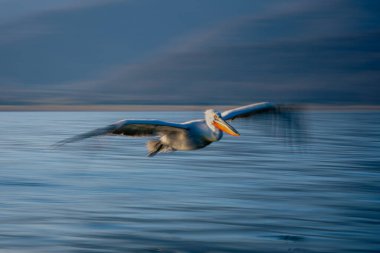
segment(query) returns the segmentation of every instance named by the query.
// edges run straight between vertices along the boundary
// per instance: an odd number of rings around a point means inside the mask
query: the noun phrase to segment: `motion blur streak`
[[[244,138],[225,137],[225,141],[216,143],[200,151],[180,152],[149,159],[144,156],[144,139],[106,137],[90,139],[57,149],[48,149],[54,142],[122,118],[137,118],[140,113],[58,112],[0,112],[0,119],[0,246],[1,252],[111,252],[290,252],[374,252],[379,249],[380,193],[380,112],[360,112],[339,113],[319,112],[306,112],[311,140],[306,149],[300,152],[282,144],[281,140],[267,136],[256,126],[239,125],[239,131]],[[148,113],[144,116],[179,122],[202,116],[196,112]]]

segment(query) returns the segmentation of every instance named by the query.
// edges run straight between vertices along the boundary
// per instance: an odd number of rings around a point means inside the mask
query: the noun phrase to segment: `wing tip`
[[[58,148],[65,145],[66,144],[76,142],[85,139],[93,137],[105,135],[115,130],[116,126],[117,125],[113,124],[103,128],[98,128],[94,130],[88,132],[73,136],[74,137],[67,138],[57,142],[50,147],[57,148]]]

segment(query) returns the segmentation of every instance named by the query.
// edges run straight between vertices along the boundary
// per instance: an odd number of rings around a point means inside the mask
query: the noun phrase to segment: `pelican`
[[[204,119],[193,120],[182,123],[176,123],[154,120],[124,119],[107,126],[63,140],[57,143],[59,146],[65,144],[96,136],[111,135],[120,135],[136,137],[156,137],[147,142],[148,157],[151,157],[161,152],[184,151],[200,149],[209,145],[222,139],[224,133],[234,136],[240,136],[240,134],[229,122],[235,119],[244,118],[249,118],[259,114],[284,114],[283,106],[277,105],[267,102],[261,102],[240,107],[225,111],[221,113],[213,109],[206,110]]]

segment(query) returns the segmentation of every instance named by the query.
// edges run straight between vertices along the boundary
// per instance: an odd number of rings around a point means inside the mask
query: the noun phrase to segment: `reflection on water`
[[[221,141],[202,150],[160,155],[150,159],[145,156],[145,139],[116,137],[95,138],[68,145],[58,149],[51,149],[50,145],[62,139],[123,118],[156,118],[178,122],[203,116],[197,112],[144,113],[68,112],[1,112],[0,117],[0,252],[374,252],[380,249],[379,233],[380,217],[380,126],[380,113],[321,113],[315,112],[306,114],[311,139],[305,151],[294,152],[294,148],[284,146],[280,140],[265,136],[248,125],[233,124],[243,135],[239,138],[227,136]]]

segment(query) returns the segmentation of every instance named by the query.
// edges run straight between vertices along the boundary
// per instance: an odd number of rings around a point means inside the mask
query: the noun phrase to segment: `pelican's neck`
[[[205,120],[207,125],[213,132],[217,132],[219,131],[213,124],[214,119],[214,115],[215,111],[212,109],[210,109],[205,111]]]

